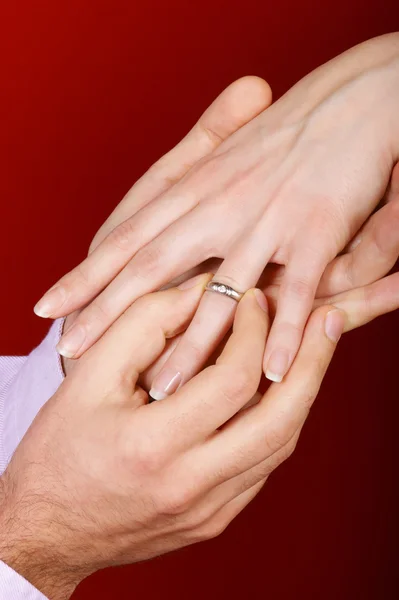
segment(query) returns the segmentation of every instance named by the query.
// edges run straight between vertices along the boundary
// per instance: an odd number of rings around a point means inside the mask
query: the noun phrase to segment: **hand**
[[[212,256],[224,259],[214,278],[242,291],[256,284],[267,263],[274,262],[285,266],[276,315],[265,352],[264,369],[270,379],[280,381],[289,369],[300,344],[304,325],[311,310],[317,288],[325,268],[346,245],[374,209],[384,193],[394,164],[399,157],[397,120],[399,35],[392,34],[362,44],[320,68],[302,80],[279,101],[228,138],[207,158],[199,162],[173,186],[144,206],[133,193],[123,205],[123,222],[110,232],[81,265],[63,278],[43,301],[46,315],[55,317],[67,314],[92,301],[82,312],[62,340],[59,352],[70,357],[79,357],[137,297],[156,288]],[[154,382],[154,396],[163,398],[195,374],[230,327],[236,306],[230,299],[207,292],[186,334]],[[329,293],[340,291],[331,287]]]
[[[260,490],[271,471],[292,452],[342,331],[344,320],[342,311],[323,307],[312,316],[307,326],[302,347],[291,372],[282,385],[272,385],[265,396],[249,408],[239,413],[256,394],[262,371],[262,361],[268,328],[267,308],[263,294],[258,290],[249,290],[239,305],[232,334],[217,363],[199,374],[166,401],[147,405],[148,395],[137,385],[138,377],[161,353],[167,337],[174,335],[188,324],[197,307],[209,276],[203,276],[184,289],[174,289],[149,295],[136,302],[78,362],[52,399],[43,407],[16,451],[1,481],[3,490],[0,524],[0,557],[53,600],[65,600],[79,581],[95,570],[111,565],[136,562],[218,535]]]
[[[386,195],[386,203],[367,222],[351,243],[347,251],[330,263],[323,276],[317,291],[313,309],[325,305],[332,305],[346,313],[344,333],[366,324],[379,316],[399,308],[399,271],[386,276],[395,264],[399,255],[399,163],[394,169],[390,185]],[[268,300],[270,317],[275,316],[280,285],[284,278],[284,267],[271,266],[265,269],[258,283]],[[150,390],[155,379],[180,341],[183,333],[169,340],[163,353],[142,375],[141,384],[146,390]],[[209,271],[215,272],[220,265],[220,259],[207,262],[191,271],[190,276]],[[218,356],[224,344],[221,344],[214,353],[211,360]],[[69,370],[76,361],[64,359]],[[333,290],[347,290],[334,295]],[[175,285],[181,282],[177,280]]]

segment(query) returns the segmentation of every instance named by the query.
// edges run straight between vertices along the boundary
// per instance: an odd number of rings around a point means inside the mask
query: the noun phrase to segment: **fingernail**
[[[182,377],[181,373],[167,368],[158,375],[154,380],[151,388],[149,393],[151,397],[155,400],[163,400],[176,391],[182,381]]]
[[[262,310],[267,313],[268,311],[268,305],[267,300],[264,294],[260,289],[256,288],[254,290],[254,294],[259,305]]]
[[[271,354],[266,372],[266,377],[270,380],[277,383],[281,382],[287,371],[289,362],[289,354],[287,350],[276,350]]]
[[[325,332],[327,336],[332,342],[337,343],[339,340],[343,332],[345,321],[345,317],[343,311],[338,309],[335,309],[328,312],[326,316],[325,323]]]
[[[86,336],[85,329],[80,325],[73,325],[68,331],[61,339],[57,346],[58,353],[66,358],[73,358],[80,348],[85,340]]]
[[[199,284],[201,280],[205,283],[206,279],[205,274],[201,274],[187,280],[178,286],[179,291],[180,290],[186,290],[194,287],[198,284]]]
[[[66,299],[67,294],[65,289],[61,286],[57,286],[47,292],[39,301],[35,306],[33,310],[36,315],[43,318],[48,318],[58,309],[63,305]]]

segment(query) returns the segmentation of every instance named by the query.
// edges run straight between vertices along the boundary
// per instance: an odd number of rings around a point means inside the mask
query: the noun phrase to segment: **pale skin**
[[[267,264],[274,263],[285,267],[279,290],[276,314],[265,351],[263,369],[271,380],[280,381],[288,371],[301,343],[303,329],[318,290],[333,296],[352,287],[346,278],[347,264],[340,258],[333,260],[347,245],[383,197],[399,155],[399,121],[397,110],[399,95],[399,34],[390,34],[367,42],[347,52],[308,75],[271,107],[270,87],[253,77],[245,82],[253,86],[253,103],[238,102],[238,117],[234,123],[206,117],[180,145],[163,158],[135,185],[97,234],[87,259],[58,282],[35,309],[42,316],[59,317],[83,308],[72,326],[67,329],[59,349],[64,356],[76,358],[82,355],[136,298],[161,286],[213,256],[222,260],[214,278],[242,291],[256,284]],[[188,329],[152,384],[154,397],[165,397],[198,372],[230,327],[236,306],[230,301],[216,294],[206,293]]]

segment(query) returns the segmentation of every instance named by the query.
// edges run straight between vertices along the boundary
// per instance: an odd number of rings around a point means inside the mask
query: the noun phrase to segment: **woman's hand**
[[[399,255],[399,163],[394,171],[390,187],[386,196],[386,204],[370,218],[354,240],[347,252],[338,257],[329,265],[324,273],[317,291],[313,309],[323,305],[331,305],[344,311],[346,316],[345,320],[344,333],[366,324],[379,316],[395,310],[399,308],[399,272],[387,275],[395,264]],[[284,267],[269,266],[264,271],[258,283],[267,298],[269,306],[269,314],[273,318],[276,312],[281,282],[284,280]],[[162,355],[142,374],[141,383],[146,390],[152,389],[153,382],[184,335],[182,332],[179,336],[169,339]],[[192,270],[191,276],[209,271],[214,272],[220,265],[220,261],[208,261],[200,267]],[[221,353],[223,343],[216,350],[211,358],[211,362]],[[77,362],[72,360],[67,363],[71,365]]]
[[[180,288],[151,294],[138,300],[76,364],[55,395],[41,410],[18,447],[0,483],[3,491],[0,515],[0,558],[53,600],[67,599],[79,581],[94,571],[112,565],[138,562],[220,534],[261,489],[270,473],[291,454],[333,354],[344,325],[344,313],[329,307],[320,308],[311,318],[306,328],[303,344],[290,373],[282,385],[274,385],[255,404],[242,411],[256,393],[262,373],[262,362],[269,324],[266,299],[260,290],[248,290],[238,307],[233,333],[216,363],[195,377],[166,401],[148,404],[148,396],[138,383],[139,376],[161,353],[167,337],[176,335],[192,318],[209,277],[205,276]]]
[[[264,369],[271,380],[280,381],[289,368],[301,342],[303,328],[313,304],[316,291],[325,268],[348,243],[373,210],[385,192],[393,166],[398,158],[399,122],[397,111],[399,92],[399,35],[393,34],[372,40],[349,51],[308,75],[275,104],[228,138],[209,156],[199,162],[169,189],[152,200],[137,200],[135,193],[124,201],[122,222],[102,241],[79,267],[60,280],[39,307],[48,316],[56,317],[70,313],[94,299],[82,312],[61,342],[60,353],[73,357],[79,357],[137,297],[164,284],[212,256],[224,259],[214,278],[242,292],[256,283],[268,262],[286,266],[279,292],[277,311],[265,353]],[[171,392],[196,373],[231,325],[236,306],[230,299],[207,292],[185,335],[154,383],[154,394],[160,397]],[[332,286],[328,293],[340,291]]]

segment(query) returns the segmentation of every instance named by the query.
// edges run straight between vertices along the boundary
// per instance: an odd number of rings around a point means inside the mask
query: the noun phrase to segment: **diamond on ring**
[[[233,299],[237,302],[239,302],[244,294],[238,292],[231,287],[225,284],[220,283],[215,281],[210,281],[206,287],[206,291],[215,292]]]

